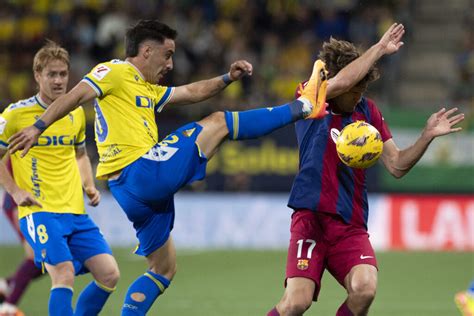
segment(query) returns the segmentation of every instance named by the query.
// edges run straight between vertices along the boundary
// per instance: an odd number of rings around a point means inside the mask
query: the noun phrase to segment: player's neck
[[[135,68],[142,78],[146,81],[148,81],[146,75],[145,77],[146,72],[146,68],[140,60],[140,59],[132,57],[128,57],[124,60],[127,62],[133,67]]]
[[[345,116],[350,115],[353,113],[353,109],[352,111],[348,110],[345,110],[345,107],[338,104],[336,100],[331,100],[334,102],[329,103],[329,110],[332,114]]]
[[[329,110],[332,114],[336,115],[340,115],[344,114],[344,110],[343,112],[339,107],[336,102],[332,101],[334,102],[329,103]]]
[[[51,99],[45,94],[40,91],[39,91],[37,95],[38,100],[40,103],[40,105],[46,108],[52,103],[53,103],[54,100]]]

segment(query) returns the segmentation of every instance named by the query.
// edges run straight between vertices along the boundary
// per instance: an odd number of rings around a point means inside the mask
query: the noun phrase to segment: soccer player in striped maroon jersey
[[[351,168],[343,164],[338,158],[335,145],[330,136],[331,129],[341,130],[345,126],[357,120],[363,120],[373,125],[380,132],[384,145],[381,160],[388,171],[396,178],[404,176],[417,162],[435,137],[459,131],[461,129],[452,127],[464,119],[464,114],[456,114],[457,108],[449,110],[443,109],[431,115],[419,139],[411,146],[403,150],[398,149],[380,111],[373,100],[362,97],[369,83],[379,77],[375,67],[369,67],[363,74],[363,79],[357,81],[346,91],[335,91],[334,86],[340,80],[346,66],[355,60],[371,53],[380,56],[396,52],[402,44],[400,40],[403,30],[390,34],[394,31],[389,29],[379,42],[371,48],[361,57],[355,46],[349,42],[332,39],[324,44],[319,56],[326,64],[329,78],[327,90],[328,113],[322,120],[308,120],[296,122],[296,131],[299,148],[300,165],[291,190],[288,206],[294,210],[291,223],[291,235],[286,268],[285,293],[275,308],[268,313],[269,316],[284,315],[302,315],[318,297],[323,273],[327,269],[346,290],[348,295],[337,311],[335,316],[366,315],[375,296],[378,270],[375,254],[370,242],[367,230],[368,207],[365,170]],[[302,90],[301,84],[296,93]]]

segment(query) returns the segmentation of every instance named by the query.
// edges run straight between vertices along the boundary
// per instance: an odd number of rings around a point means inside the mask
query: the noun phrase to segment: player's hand
[[[99,191],[94,187],[89,187],[84,189],[85,192],[88,197],[89,201],[88,204],[94,207],[98,205],[100,203],[101,195]]]
[[[24,190],[20,189],[17,189],[19,190],[11,194],[15,202],[18,206],[37,206],[41,208],[42,208],[42,205],[28,192]]]
[[[253,65],[248,62],[244,60],[238,60],[231,64],[231,66],[229,72],[229,76],[232,81],[234,81],[239,80],[245,76],[251,76],[253,71]]]
[[[405,31],[403,24],[394,23],[384,34],[378,43],[381,46],[383,54],[389,55],[394,53],[398,51],[400,47],[404,45],[404,44],[401,40]]]
[[[431,115],[427,122],[426,126],[423,132],[423,135],[430,139],[440,136],[452,133],[461,131],[463,129],[460,127],[452,127],[455,125],[463,121],[464,119],[464,113],[459,113],[455,114],[459,108],[453,108],[447,111],[446,108],[442,108],[441,110]]]
[[[9,144],[8,148],[11,154],[12,154],[19,150],[23,150],[21,154],[22,158],[27,154],[29,150],[37,141],[41,133],[41,131],[34,126],[30,126],[23,129],[17,133],[11,136],[8,140]]]

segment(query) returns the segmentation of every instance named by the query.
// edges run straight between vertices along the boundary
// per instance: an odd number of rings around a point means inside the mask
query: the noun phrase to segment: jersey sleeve
[[[79,129],[78,133],[75,138],[75,144],[74,144],[76,147],[85,145],[86,136],[85,132],[86,128],[86,119],[84,110],[82,106],[81,106],[79,107],[78,108],[77,115],[77,119],[79,123]]]
[[[102,63],[93,68],[81,81],[84,82],[92,87],[95,91],[98,97],[100,98],[110,93],[114,89],[115,89],[121,84],[120,71],[117,66],[109,63]]]
[[[155,92],[157,93],[157,97],[158,101],[155,105],[155,111],[157,112],[161,112],[165,105],[168,103],[172,96],[175,90],[175,87],[168,87],[156,85],[155,88]]]
[[[368,100],[369,109],[371,118],[371,122],[370,123],[380,132],[382,139],[383,143],[384,142],[392,138],[392,135],[390,130],[384,119],[384,118],[381,112],[374,102],[372,100]]]
[[[1,114],[0,115],[0,148],[3,149],[7,149],[8,145],[8,140],[15,132],[16,134],[16,129],[15,122],[18,122],[18,118],[14,119],[14,112],[8,110],[8,108]]]

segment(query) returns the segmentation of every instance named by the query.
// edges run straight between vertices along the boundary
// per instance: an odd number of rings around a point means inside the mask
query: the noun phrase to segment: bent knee
[[[197,123],[206,128],[210,129],[214,131],[220,131],[226,129],[227,125],[225,116],[225,112],[219,111],[211,114],[206,117]]]
[[[221,111],[216,111],[218,112],[214,112],[207,117],[215,123],[225,123],[225,112]]]
[[[371,282],[367,282],[365,283],[361,283],[353,285],[352,289],[349,292],[349,296],[356,297],[360,300],[370,303],[375,297],[376,293],[376,284]]]
[[[119,269],[115,267],[108,270],[104,272],[97,281],[98,281],[104,285],[111,288],[115,287],[118,282],[120,277],[120,273]]]
[[[170,280],[172,280],[174,276],[177,272],[177,265],[176,262],[173,266],[172,264],[170,268],[165,275],[165,277],[166,277]]]
[[[74,272],[64,272],[57,275],[53,278],[52,279],[53,286],[58,285],[62,285],[73,286],[74,282],[74,276],[75,278]]]

